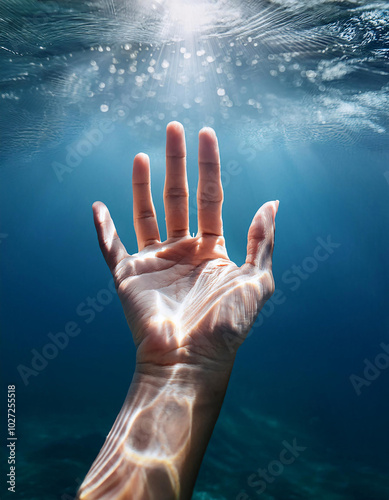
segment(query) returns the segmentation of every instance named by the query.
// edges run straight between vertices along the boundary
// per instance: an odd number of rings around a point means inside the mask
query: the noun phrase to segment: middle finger
[[[167,232],[167,237],[181,237],[189,235],[189,210],[188,206],[189,194],[186,169],[186,150],[184,128],[179,122],[170,122],[167,127],[166,156],[166,174],[164,192],[164,202],[166,218]]]

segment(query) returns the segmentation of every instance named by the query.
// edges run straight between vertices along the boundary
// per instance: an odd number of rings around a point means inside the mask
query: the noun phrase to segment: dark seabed
[[[16,385],[16,493],[6,492],[6,467],[2,472],[2,499],[71,500],[99,450],[124,400],[133,373],[135,350],[117,297],[109,291],[110,276],[98,247],[90,208],[95,199],[106,202],[129,253],[137,251],[132,222],[131,164],[134,155],[143,150],[151,156],[153,193],[161,230],[164,234],[163,190],[165,126],[171,119],[183,122],[187,133],[191,231],[196,232],[197,132],[204,125],[214,126],[220,141],[225,199],[223,213],[228,254],[238,264],[244,263],[247,232],[252,216],[264,201],[280,199],[273,267],[277,291],[262,312],[249,338],[239,350],[225,403],[203,463],[193,498],[197,500],[389,500],[389,316],[388,312],[389,186],[389,2],[379,1],[241,1],[113,0],[86,2],[67,1],[5,0],[0,4],[0,120],[1,198],[0,251],[1,255],[2,411],[6,415],[6,387]],[[70,321],[81,331],[56,352],[47,348],[51,334],[62,333]],[[278,459],[285,448],[294,447],[295,459],[280,469]],[[257,469],[267,469],[269,481],[261,481]],[[6,423],[4,419],[2,453],[6,454]],[[95,299],[95,311],[86,303]]]

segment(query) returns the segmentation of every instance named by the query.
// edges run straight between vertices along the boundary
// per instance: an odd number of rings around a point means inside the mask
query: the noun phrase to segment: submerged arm
[[[130,389],[122,409],[101,451],[81,486],[78,496],[79,500],[189,500],[203,456],[221,408],[237,349],[245,338],[262,306],[273,292],[272,259],[277,202],[266,203],[256,213],[249,229],[246,262],[240,268],[229,260],[225,246],[221,214],[223,195],[217,137],[212,129],[203,129],[199,136],[198,235],[190,237],[185,140],[183,126],[172,122],[167,128],[166,175],[164,198],[168,239],[162,244],[151,194],[149,160],[145,154],[135,157],[133,173],[134,222],[139,248],[138,254],[129,255],[119,238],[107,208],[101,203],[93,204],[95,222],[102,253],[112,273],[137,350],[137,365]]]
[[[141,500],[190,500],[197,475],[205,451],[220,411],[226,390],[231,369],[209,370],[184,364],[150,369],[141,365],[136,370],[127,397],[114,425],[81,488],[79,494],[79,500],[127,499]]]

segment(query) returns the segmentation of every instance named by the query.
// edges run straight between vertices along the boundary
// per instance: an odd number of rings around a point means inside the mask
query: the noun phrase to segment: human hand
[[[219,369],[232,363],[239,345],[243,342],[261,308],[274,291],[274,282],[272,274],[272,255],[274,243],[275,218],[279,201],[266,203],[256,213],[249,229],[246,262],[240,268],[228,258],[223,233],[221,212],[223,198],[217,137],[212,129],[201,129],[199,136],[199,181],[197,194],[198,210],[198,233],[192,237],[189,230],[188,188],[186,170],[186,151],[184,130],[181,124],[172,121],[167,128],[166,161],[166,175],[164,197],[167,231],[167,240],[161,243],[150,187],[150,171],[149,158],[142,153],[135,157],[133,171],[134,224],[139,248],[139,252],[130,256],[121,242],[107,208],[102,202],[93,204],[94,219],[102,253],[112,273],[124,311],[137,348],[137,364],[151,367],[172,366],[181,363]]]
[[[164,196],[168,240],[161,242],[150,189],[150,170],[148,156],[141,154],[135,157],[133,172],[134,222],[139,250],[137,254],[129,255],[118,236],[107,208],[100,201],[93,205],[95,223],[102,252],[113,275],[120,299],[137,348],[137,365],[126,400],[104,445],[80,487],[77,498],[84,500],[126,499],[165,500],[189,500],[204,453],[220,411],[237,349],[247,334],[257,314],[274,289],[271,266],[274,241],[274,223],[278,202],[266,203],[255,215],[249,230],[246,263],[239,267],[229,260],[223,236],[221,211],[223,197],[217,139],[213,129],[202,129],[199,140],[198,233],[192,237],[189,232],[188,189],[186,171],[186,152],[183,126],[174,122],[167,127],[166,176]]]

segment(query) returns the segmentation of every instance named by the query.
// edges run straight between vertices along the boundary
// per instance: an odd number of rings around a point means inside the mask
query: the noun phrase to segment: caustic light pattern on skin
[[[179,367],[174,367],[170,378],[164,382],[162,389],[156,390],[152,383],[144,387],[141,395],[134,396],[130,390],[124,405],[99,455],[93,464],[78,493],[78,500],[97,500],[105,497],[108,490],[110,498],[124,499],[131,498],[143,498],[158,499],[161,495],[155,496],[146,490],[139,479],[142,475],[140,468],[145,467],[144,476],[150,475],[148,486],[153,485],[154,477],[158,476],[163,478],[161,488],[164,493],[164,497],[179,500],[181,488],[179,474],[179,465],[181,457],[186,455],[190,447],[193,427],[192,410],[196,399],[195,395],[177,386],[174,380],[179,371]],[[152,477],[153,467],[158,467],[158,474]]]
[[[47,336],[50,342],[46,343],[39,351],[35,349],[31,350],[32,357],[29,365],[19,364],[17,370],[26,386],[30,384],[30,377],[37,377],[48,365],[50,360],[54,360],[68,345],[71,339],[82,333],[79,324],[70,320],[64,327],[64,331],[54,334],[50,332]],[[325,262],[340,244],[332,241],[331,236],[325,239],[317,238],[318,245],[313,252],[313,257],[308,257],[303,260],[301,266],[292,266],[290,270],[285,271],[282,276],[282,282],[290,287],[290,291],[296,291],[300,286],[318,267],[318,262]],[[77,306],[76,311],[77,316],[83,318],[86,324],[90,324],[95,318],[97,313],[102,312],[106,306],[110,304],[116,291],[113,280],[109,281],[107,288],[100,290],[95,297],[88,297]],[[278,288],[259,314],[248,337],[252,334],[253,330],[261,326],[265,319],[272,315],[276,307],[284,303],[287,298],[284,292]],[[230,350],[234,350],[236,342],[242,341],[225,333],[224,338]],[[363,385],[370,385],[366,381]]]

